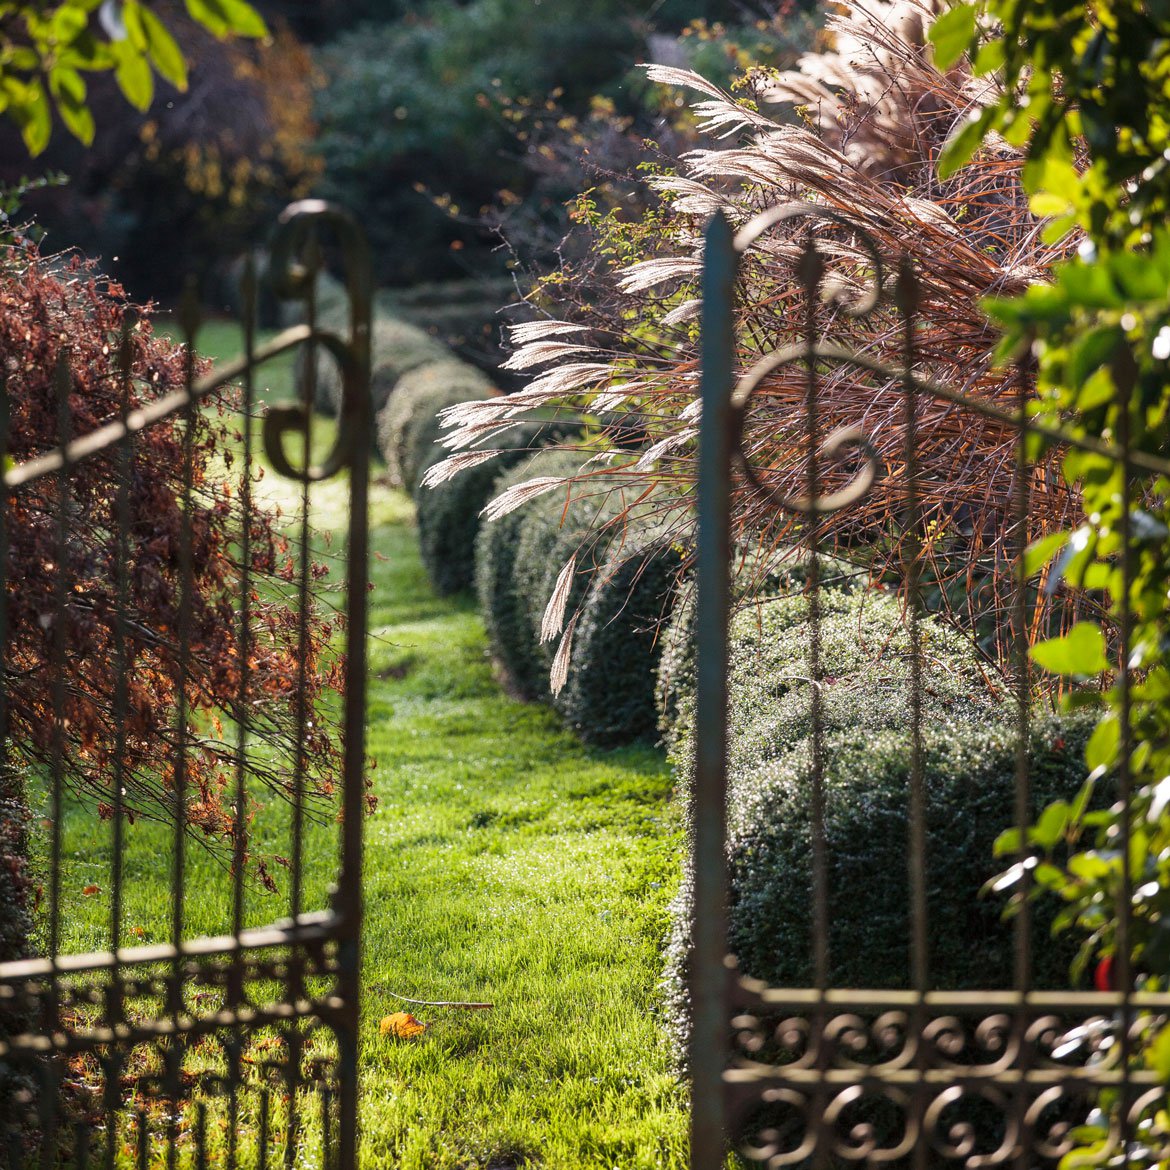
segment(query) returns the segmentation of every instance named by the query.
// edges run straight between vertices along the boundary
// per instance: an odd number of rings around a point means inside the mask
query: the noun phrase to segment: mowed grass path
[[[470,598],[436,599],[419,560],[412,502],[401,493],[375,483],[372,490],[368,750],[379,807],[366,823],[364,985],[361,1049],[363,1165],[372,1170],[497,1170],[522,1165],[563,1170],[684,1166],[686,1143],[686,1096],[670,1065],[656,1011],[665,910],[678,879],[680,832],[668,800],[672,780],[661,753],[647,746],[605,753],[588,750],[563,730],[552,711],[509,699],[493,678],[483,629]],[[62,908],[65,952],[109,945],[111,827],[72,799],[65,815]],[[169,938],[173,833],[142,819],[126,829],[123,936],[130,944]],[[224,867],[199,847],[190,847],[184,886],[186,938],[229,930],[231,881]],[[332,565],[325,598],[338,604],[349,487],[342,477],[312,489],[317,554]],[[305,866],[306,908],[323,908],[336,863],[336,827],[327,823],[308,826]],[[259,790],[251,846],[266,853],[289,853],[288,806]],[[270,896],[252,882],[247,889],[246,923],[257,926],[287,914],[286,874],[277,872],[283,893]],[[280,508],[295,532],[300,488],[267,472],[257,491]],[[419,1039],[402,1042],[380,1036],[380,1019],[409,1009],[429,1027]],[[212,322],[200,339],[204,353],[230,355],[240,347],[235,327]],[[287,397],[291,362],[285,360],[257,381],[258,400]],[[491,1001],[490,1012],[405,1005],[395,994],[416,999]],[[319,420],[319,440],[328,444],[333,424]]]
[[[681,1167],[685,1160],[685,1099],[668,1061],[655,1011],[665,907],[677,880],[678,830],[667,805],[671,777],[660,753],[647,748],[591,752],[562,730],[551,711],[510,700],[494,681],[480,621],[470,600],[436,600],[418,560],[411,505],[403,495],[376,488],[371,626],[369,751],[375,758],[379,809],[368,825],[363,1075],[366,1166],[437,1167]],[[491,1001],[490,1012],[411,1008],[431,1029],[417,1042],[393,1042],[378,1036],[379,1018],[404,1007],[390,992],[422,999]]]

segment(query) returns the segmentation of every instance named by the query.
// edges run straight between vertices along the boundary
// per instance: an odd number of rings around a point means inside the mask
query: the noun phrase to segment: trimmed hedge
[[[442,409],[459,403],[487,397],[494,391],[490,381],[483,373],[449,356],[446,360],[426,364],[403,374],[377,417],[377,440],[391,483],[413,493],[423,463],[429,458],[442,431],[438,415]]]
[[[928,850],[926,863],[931,985],[940,989],[1007,988],[1013,980],[1013,926],[1002,919],[1004,899],[980,897],[983,884],[1002,867],[993,856],[993,841],[1011,824],[1015,785],[1015,729],[948,722],[936,716],[923,738]],[[908,798],[912,747],[908,731],[853,730],[832,735],[826,742],[825,825],[828,860],[830,983],[839,987],[907,988],[909,984]],[[734,778],[730,792],[727,849],[730,871],[730,943],[744,973],[781,986],[805,986],[811,981],[811,760],[807,741],[795,751]],[[1094,720],[1084,717],[1039,720],[1032,730],[1029,755],[1034,808],[1075,795],[1085,777],[1083,753]],[[680,1054],[684,1054],[690,1015],[686,984],[691,944],[691,885],[689,875],[674,906],[665,980],[670,1025]],[[1042,900],[1034,905],[1034,978],[1037,988],[1065,988],[1075,948],[1068,937],[1051,938],[1054,900]]]
[[[476,542],[475,561],[475,584],[480,614],[485,625],[491,650],[511,689],[523,699],[534,700],[549,697],[547,660],[540,651],[529,618],[527,601],[516,570],[521,548],[523,530],[530,512],[553,496],[563,508],[564,492],[556,492],[536,499],[505,515],[481,526]],[[520,483],[537,476],[566,476],[580,470],[582,453],[553,449],[541,452],[505,473],[496,481],[491,494],[493,498]]]
[[[444,344],[417,327],[401,320],[375,312],[371,327],[371,386],[372,412],[376,415],[386,403],[399,380],[406,374],[427,364],[457,360]],[[340,409],[341,391],[340,371],[331,356],[320,348],[317,355],[317,376],[314,401],[317,409],[324,414],[335,417]],[[342,301],[339,319],[336,308],[328,317],[323,311],[320,316],[321,325],[342,329],[346,326],[347,305]],[[303,346],[297,354],[296,378],[302,378],[306,360]]]
[[[539,698],[552,701],[548,675],[565,633],[543,643],[540,638],[544,614],[562,570],[572,556],[577,560],[564,612],[566,624],[584,600],[595,570],[604,562],[611,536],[605,522],[617,512],[617,504],[607,491],[578,484],[567,506],[565,490],[547,492],[529,504],[520,528],[514,571],[515,585],[528,625],[527,647],[535,656],[534,671],[543,678]],[[576,454],[578,468],[585,456]]]
[[[809,599],[803,593],[763,599],[733,616],[729,633],[728,772],[735,777],[793,748],[811,732],[810,686],[807,681],[810,632],[808,625]],[[826,732],[863,728],[872,732],[907,727],[910,707],[910,637],[900,599],[875,590],[827,588],[820,591],[822,725]],[[925,618],[920,626],[923,649],[924,719],[928,725],[933,719],[976,721],[988,718],[989,705],[974,651],[962,636]],[[679,698],[672,757],[684,786],[690,782],[693,769],[694,690]]]
[[[433,488],[422,486],[422,476],[429,467],[447,457],[451,453],[440,446],[434,447],[420,470],[419,481],[414,490],[421,556],[431,582],[439,594],[446,595],[470,589],[475,585],[476,539],[481,526],[480,513],[494,494],[494,486],[502,474],[541,447],[570,437],[579,427],[575,424],[549,420],[545,422],[531,421],[518,424],[492,441],[503,449],[487,461],[459,473],[451,479]]]
[[[631,533],[621,547],[613,550],[590,584],[575,631],[567,684],[554,701],[569,726],[588,744],[609,747],[654,737],[657,721],[655,698],[656,669],[661,651],[661,628],[674,602],[681,554],[659,527],[655,526]]]
[[[693,695],[696,682],[695,639],[696,599],[695,584],[692,580],[683,585],[671,619],[662,634],[663,646],[659,663],[656,690],[658,725],[663,744],[672,756],[677,754],[678,743],[689,727],[690,715],[683,719],[681,712],[686,696]],[[778,549],[767,553],[754,549],[736,556],[736,573],[732,589],[740,595],[736,604],[741,608],[763,604],[768,600],[795,596],[804,590],[807,579],[807,563],[796,549]],[[869,580],[861,570],[837,559],[821,557],[819,582],[823,588],[844,591],[865,587]],[[745,602],[744,594],[757,600]],[[734,626],[728,635],[734,638]]]

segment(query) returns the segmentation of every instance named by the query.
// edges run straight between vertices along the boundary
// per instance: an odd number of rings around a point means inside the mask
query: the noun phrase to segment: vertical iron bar
[[[703,617],[696,630],[697,680],[696,761],[692,798],[694,946],[691,977],[692,1029],[690,1048],[691,1091],[691,1170],[721,1170],[726,1148],[723,1076],[728,1036],[726,888],[726,738],[728,627],[730,608],[730,487],[734,433],[731,402],[734,371],[733,305],[737,264],[730,224],[717,212],[706,229],[702,291],[702,324],[701,421],[699,447],[697,607]]]
[[[1012,641],[1016,695],[1015,801],[1014,820],[1020,837],[1016,861],[1021,864],[1028,855],[1028,830],[1031,819],[1030,769],[1029,765],[1031,681],[1029,649],[1027,584],[1025,558],[1028,542],[1028,522],[1030,487],[1030,470],[1027,459],[1027,406],[1029,395],[1028,379],[1023,365],[1020,361],[1015,367],[1018,426],[1013,490],[1015,541],[1013,556],[1016,566],[1013,594]],[[1025,865],[1019,893],[1020,905],[1014,928],[1014,983],[1021,996],[1032,989],[1032,945],[1031,870]],[[1015,1093],[1015,1121],[1020,1140],[1013,1160],[1018,1170],[1030,1170],[1032,1163],[1030,1147],[1025,1134],[1028,1097],[1026,1090],[1021,1086]],[[1032,1057],[1032,1047],[1023,1041],[1028,1031],[1028,1011],[1021,1001],[1015,1025],[1020,1044],[1022,1071],[1026,1075]]]
[[[903,327],[904,452],[906,484],[905,517],[903,534],[910,635],[910,707],[911,759],[909,795],[910,828],[907,878],[910,892],[912,985],[916,994],[910,1031],[915,1040],[917,1077],[913,1093],[913,1125],[919,1137],[914,1146],[915,1170],[927,1170],[929,1163],[929,1145],[923,1138],[927,1052],[922,1040],[927,1021],[925,998],[929,988],[926,801],[923,764],[922,655],[921,625],[921,507],[918,482],[917,403],[914,373],[915,347],[915,316],[918,300],[917,280],[909,256],[901,257],[896,287],[896,300]]]
[[[149,1140],[148,1117],[146,1109],[139,1109],[138,1114],[137,1139],[137,1170],[149,1170]]]
[[[1121,452],[1121,493],[1119,527],[1122,562],[1122,588],[1119,603],[1119,661],[1118,688],[1120,703],[1119,770],[1119,806],[1121,810],[1121,832],[1122,886],[1117,927],[1115,970],[1123,999],[1120,1011],[1120,1068],[1122,1080],[1118,1087],[1122,1163],[1128,1164],[1131,1133],[1130,1105],[1133,1098],[1129,1077],[1133,1050],[1131,1031],[1133,1020],[1131,997],[1134,989],[1131,956],[1131,922],[1134,894],[1131,859],[1132,821],[1132,762],[1133,742],[1130,664],[1132,637],[1132,606],[1133,556],[1130,505],[1132,485],[1131,448],[1131,423],[1132,393],[1137,374],[1133,356],[1124,341],[1115,356],[1112,368],[1118,403],[1117,439]]]
[[[116,1027],[123,1022],[124,1002],[122,973],[116,959],[122,942],[124,824],[124,803],[126,728],[129,702],[128,693],[130,665],[127,642],[127,614],[129,603],[129,564],[131,440],[128,432],[118,444],[114,455],[117,483],[114,524],[117,534],[115,548],[115,604],[113,638],[115,685],[114,701],[115,743],[110,796],[112,831],[110,945],[115,957],[108,997],[107,1010],[110,1026]],[[132,358],[133,352],[129,326],[125,323],[119,347],[118,366],[121,388],[120,420],[125,425],[130,411]],[[112,1147],[106,1161],[112,1158]]]
[[[238,944],[244,925],[245,903],[244,897],[248,839],[247,798],[248,743],[250,719],[251,655],[251,572],[253,503],[252,482],[254,451],[254,361],[257,284],[254,257],[250,250],[244,261],[242,326],[245,360],[242,389],[243,467],[240,488],[240,596],[238,642],[239,668],[236,721],[235,786],[233,825],[232,896],[232,933],[237,945],[233,952],[228,977],[227,1000],[230,1007],[239,1007],[244,1001],[244,963]],[[227,1168],[236,1170],[239,1154],[238,1127],[240,1082],[242,1078],[241,1036],[235,1031],[227,1043],[228,1073],[228,1099]]]
[[[334,1170],[334,1162],[332,1136],[332,1096],[327,1080],[322,1080],[320,1093],[322,1124],[322,1162],[323,1170]]]
[[[9,525],[9,509],[12,503],[7,485],[3,483],[0,498],[0,791],[9,788],[4,773],[12,766],[9,759],[8,685],[9,616],[8,609]],[[4,363],[0,363],[0,475],[7,468],[10,448],[10,407],[7,389],[7,374]],[[17,1162],[12,1150],[20,1140],[19,1129],[14,1126],[11,1131],[5,1130],[5,1148],[8,1155],[9,1170],[14,1170]],[[0,1017],[0,1024],[5,1030],[20,1031],[20,1008],[13,1006],[9,1017],[7,1010]],[[11,795],[14,801],[18,793],[14,790]]]
[[[195,1164],[196,1170],[207,1170],[208,1166],[207,1153],[206,1111],[206,1103],[201,1101],[197,1104],[195,1135]]]
[[[77,1121],[74,1126],[74,1161],[76,1170],[87,1170],[89,1163],[89,1140],[90,1128],[88,1124],[82,1121]]]
[[[340,915],[338,993],[344,1004],[337,1026],[340,1066],[338,1159],[340,1170],[356,1170],[358,1142],[358,1038],[360,1018],[360,953],[363,906],[362,870],[365,797],[366,641],[368,618],[368,499],[370,444],[366,439],[373,425],[370,392],[370,326],[372,279],[369,257],[364,245],[354,248],[347,258],[347,287],[351,309],[350,347],[353,361],[344,372],[341,425],[356,437],[350,458],[350,508],[347,555],[347,657],[344,723],[342,858],[335,906]]]
[[[818,449],[820,436],[817,359],[817,307],[824,268],[811,226],[802,251],[799,271],[805,299],[806,427],[807,458],[806,465],[807,497],[810,503],[806,535],[808,554],[807,582],[809,631],[808,668],[810,699],[811,784],[810,805],[812,847],[812,934],[814,985],[821,995],[812,1023],[816,1038],[817,1068],[824,1074],[829,1058],[829,1046],[819,1041],[825,1030],[827,1016],[823,996],[829,981],[829,959],[828,860],[825,834],[824,739],[821,687],[822,676],[821,665],[819,518],[816,508],[820,495]],[[831,1139],[823,1124],[825,1097],[824,1083],[819,1081],[814,1097],[813,1112],[818,1135],[813,1152],[813,1170],[826,1166]]]
[[[260,1116],[258,1140],[258,1170],[267,1170],[270,1129],[270,1106],[269,1091],[266,1087],[260,1091]]]
[[[307,711],[306,706],[307,666],[310,653],[308,623],[310,567],[310,481],[306,475],[301,484],[301,519],[299,537],[298,615],[298,655],[295,709],[296,741],[293,778],[292,837],[290,897],[290,915],[295,919],[302,909],[304,793],[307,767],[306,738]],[[302,466],[307,469],[311,464],[311,423],[315,391],[317,347],[311,336],[306,347],[305,377],[300,380],[301,404],[304,414],[304,429],[302,439]],[[307,267],[312,275],[306,304],[307,322],[312,330],[316,328],[316,278],[321,265],[321,254],[315,234],[308,245]],[[293,993],[300,994],[299,981]]]
[[[52,790],[51,801],[49,958],[51,970],[46,1028],[55,1031],[61,1027],[61,992],[58,962],[61,946],[61,912],[64,793],[66,702],[65,687],[68,631],[67,608],[69,567],[68,532],[71,464],[64,458],[57,480],[57,524],[51,658],[53,682],[53,719],[51,753]],[[71,435],[70,395],[71,381],[68,348],[61,346],[53,378],[57,409],[58,444],[64,452]],[[56,1161],[59,1083],[46,1063],[46,1080],[48,1087],[40,1106],[43,1127],[42,1140],[42,1161],[47,1168]]]
[[[177,1116],[182,1093],[181,1068],[184,1052],[179,1020],[184,1010],[184,959],[181,953],[185,918],[186,801],[189,740],[187,691],[189,687],[193,605],[195,600],[193,546],[194,442],[198,411],[192,394],[196,365],[195,348],[199,316],[194,282],[188,279],[179,313],[185,341],[185,388],[189,398],[183,410],[182,521],[178,552],[178,656],[176,710],[176,750],[174,772],[174,860],[171,889],[173,908],[171,939],[175,952],[169,984],[167,1009],[175,1024],[174,1046],[167,1054],[167,1070],[172,1106],[167,1125],[167,1170],[174,1170],[177,1157]]]
[[[235,770],[235,803],[233,823],[233,853],[232,932],[237,942],[244,925],[244,872],[247,854],[247,762],[251,668],[250,619],[251,615],[252,499],[254,372],[256,275],[254,259],[250,251],[245,260],[243,279],[244,316],[242,323],[246,364],[243,374],[243,467],[240,490],[241,529],[240,541],[239,676]],[[237,949],[230,974],[229,1002],[236,1007],[242,999],[241,966]]]

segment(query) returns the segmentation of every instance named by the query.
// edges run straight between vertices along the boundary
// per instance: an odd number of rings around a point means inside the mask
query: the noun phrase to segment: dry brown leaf
[[[406,1012],[396,1012],[385,1017],[381,1020],[379,1029],[381,1036],[401,1040],[407,1040],[416,1038],[424,1033],[429,1025],[420,1021],[411,1014]]]

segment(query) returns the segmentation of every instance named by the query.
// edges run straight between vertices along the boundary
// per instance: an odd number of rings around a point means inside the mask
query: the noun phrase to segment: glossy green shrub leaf
[[[154,88],[153,75],[146,57],[134,49],[129,41],[115,42],[113,47],[116,61],[115,70],[115,77],[119,87],[126,98],[133,106],[141,111],[147,110],[153,98]]]
[[[1117,716],[1111,713],[1104,716],[1095,729],[1086,748],[1086,763],[1093,778],[1102,775],[1117,761],[1120,740],[1120,729]]]
[[[234,35],[249,37],[262,37],[267,35],[267,28],[260,14],[245,0],[186,0],[187,9],[191,16],[218,37]]]
[[[976,9],[974,4],[960,3],[945,12],[930,26],[929,39],[934,48],[935,65],[941,70],[945,71],[958,62],[971,45],[976,30]]]
[[[150,9],[142,8],[141,13],[141,20],[151,61],[162,76],[179,90],[186,90],[188,82],[186,62],[176,41],[161,20]]]
[[[1029,544],[1024,557],[1024,577],[1029,578],[1037,573],[1050,562],[1055,555],[1068,544],[1071,534],[1067,532],[1055,532]]]
[[[1079,622],[1074,625],[1066,635],[1037,644],[1030,649],[1030,656],[1043,668],[1053,673],[1067,675],[1092,675],[1108,671],[1111,667],[1105,653],[1105,639],[1100,627],[1090,622]]]
[[[956,124],[944,145],[939,159],[938,170],[940,179],[947,179],[963,166],[969,162],[981,144],[985,135],[993,120],[993,113],[988,110],[975,111],[967,121]]]

